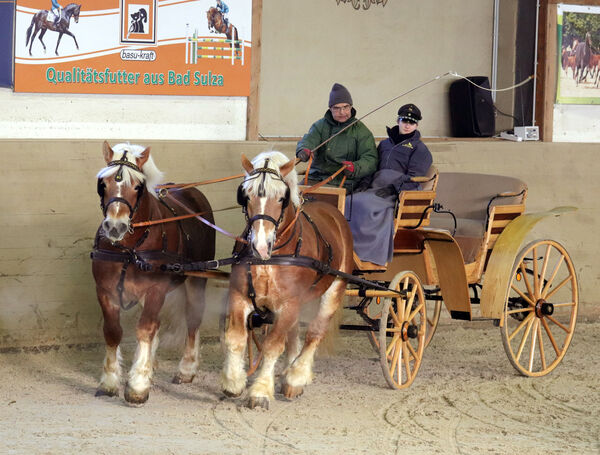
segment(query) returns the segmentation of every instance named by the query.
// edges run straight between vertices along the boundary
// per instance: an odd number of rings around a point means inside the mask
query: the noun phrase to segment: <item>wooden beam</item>
[[[247,132],[246,139],[252,141],[258,140],[259,101],[259,89],[261,61],[261,41],[262,19],[262,6],[263,0],[252,0],[252,33],[251,72],[250,91],[247,106]]]

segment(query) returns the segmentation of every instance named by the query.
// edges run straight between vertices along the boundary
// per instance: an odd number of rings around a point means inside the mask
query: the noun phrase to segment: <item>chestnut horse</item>
[[[226,35],[227,40],[232,40],[230,47],[235,47],[236,54],[240,49],[240,43],[236,41],[239,40],[237,28],[230,22],[227,25],[223,19],[222,13],[218,9],[214,7],[210,7],[207,11],[207,18],[209,31],[212,28],[221,33]]]
[[[62,9],[60,20],[55,24],[53,20],[48,18],[48,10],[39,10],[33,17],[31,23],[26,32],[26,47],[29,43],[29,54],[32,55],[31,49],[37,33],[41,30],[39,38],[46,53],[46,47],[42,39],[48,29],[59,33],[59,35],[54,53],[58,56],[58,48],[63,34],[67,34],[73,38],[77,49],[79,49],[75,35],[68,30],[72,16],[77,24],[79,20],[81,4],[71,3]],[[35,29],[32,36],[32,30],[35,25]]]
[[[267,409],[274,394],[274,367],[279,356],[287,349],[286,368],[282,376],[282,394],[288,398],[298,397],[311,380],[315,351],[326,333],[332,316],[339,309],[345,293],[346,280],[297,262],[301,259],[316,260],[326,267],[351,274],[353,265],[353,244],[351,231],[343,215],[330,205],[318,201],[301,205],[294,163],[279,152],[266,152],[259,155],[251,162],[243,155],[241,160],[247,175],[238,190],[238,201],[243,207],[247,218],[246,237],[249,243],[245,246],[238,242],[236,252],[240,262],[232,267],[229,290],[227,323],[224,337],[225,359],[222,374],[222,387],[226,396],[238,397],[246,388],[246,374],[244,370],[244,354],[247,342],[248,318],[255,312],[267,319],[273,319],[273,326],[266,336],[262,346],[262,361],[254,381],[250,387],[247,405],[251,408],[259,406]],[[298,325],[301,306],[321,297],[318,313],[307,329],[304,345],[299,353]]]
[[[104,141],[103,150],[106,166],[98,172],[98,191],[104,219],[98,230],[92,254],[92,268],[98,299],[104,318],[103,330],[106,344],[106,352],[101,379],[96,395],[118,396],[121,375],[119,346],[123,332],[119,319],[121,309],[126,310],[139,302],[143,308],[136,327],[137,347],[124,392],[125,399],[132,403],[143,403],[148,399],[153,373],[154,356],[158,346],[159,314],[167,293],[185,282],[186,299],[185,310],[187,334],[184,352],[173,380],[174,383],[191,382],[197,372],[199,352],[199,338],[198,329],[203,316],[206,279],[158,272],[160,264],[176,261],[209,260],[215,257],[215,231],[194,218],[133,228],[133,223],[165,219],[193,211],[212,223],[213,217],[210,205],[202,193],[195,188],[172,192],[173,202],[168,206],[154,191],[162,176],[150,155],[150,149],[138,145],[118,144],[112,148]]]

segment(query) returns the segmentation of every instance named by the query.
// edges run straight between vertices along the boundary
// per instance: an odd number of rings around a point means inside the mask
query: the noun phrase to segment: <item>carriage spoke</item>
[[[408,317],[407,319],[408,321],[412,321],[419,312],[424,305],[424,302],[421,302],[413,311]]]
[[[416,292],[413,291],[410,295],[410,296],[408,300],[404,309],[404,313],[403,315],[405,318],[405,320],[409,320],[407,317],[414,302],[414,300],[416,296]]]
[[[402,322],[398,317],[398,315],[395,310],[393,304],[391,307],[390,305],[390,309],[389,313],[397,327],[396,330],[400,330],[401,326],[402,326]]]
[[[540,273],[540,292],[541,294],[541,289],[543,285],[547,268],[549,261],[551,250],[551,244],[548,244],[546,248],[546,252],[545,253],[541,272]]]
[[[539,344],[540,358],[542,365],[542,370],[544,370],[547,368],[543,343],[542,332],[541,327],[541,323],[537,323],[537,330],[538,340]]]
[[[418,358],[417,354],[414,349],[412,345],[409,343],[406,344],[406,345],[409,351],[411,352],[412,358],[416,360]]]
[[[393,355],[391,361],[390,375],[393,377],[396,371],[397,368],[399,376],[401,374],[400,369],[399,357],[401,349],[402,348],[398,346],[398,341],[396,340],[393,344]]]
[[[535,350],[537,342],[537,338],[539,325],[539,319],[535,318],[533,322],[532,327],[532,333],[530,349],[529,356],[529,362],[528,369],[531,373],[533,370],[533,364],[535,356]]]
[[[411,380],[413,378],[412,377],[409,358],[408,358],[406,346],[409,343],[403,343],[402,347],[403,355],[403,359],[406,372],[406,376],[407,382]]]
[[[571,277],[573,276],[569,275],[556,287],[549,293],[544,297],[542,297],[546,300],[549,300],[553,295],[567,283],[573,278]]]
[[[554,303],[553,305],[555,308],[560,307],[565,307],[574,306],[575,304],[575,302],[565,302],[563,303]]]
[[[569,328],[564,325],[557,320],[553,317],[549,315],[548,314],[547,318],[562,329],[567,333],[571,332],[570,331]]]
[[[506,312],[507,315],[514,314],[530,312],[531,312],[535,309],[532,307],[528,307],[526,308],[522,308],[511,310]]]
[[[564,260],[564,255],[561,255],[551,275],[543,289],[541,293],[542,298],[545,298],[545,296],[548,292]]]
[[[526,287],[527,291],[530,296],[533,296],[533,292],[528,277],[527,279],[527,275],[524,262],[521,262],[520,266],[521,274],[523,280]]]
[[[536,247],[534,246],[532,251],[533,259],[532,258],[533,266],[534,290],[534,295],[539,295],[539,282],[538,269],[537,258]]]
[[[392,340],[386,350],[386,355],[389,359],[390,357],[390,352],[394,349],[397,342],[400,337],[399,336],[397,333],[395,333]]]
[[[543,317],[542,320],[542,324],[555,351],[556,355],[560,355],[560,351],[548,325],[545,319]]]
[[[515,285],[511,284],[511,288],[522,298],[527,301],[530,305],[535,306],[535,302],[529,297],[523,293],[520,289],[518,289]]]
[[[515,329],[508,337],[508,340],[511,341],[526,324],[529,323],[530,319],[533,318],[533,313],[530,313]]]
[[[528,337],[531,330],[531,328],[534,322],[534,318],[529,318],[525,332],[521,340],[517,353],[515,357],[518,362],[519,360],[521,355]]]

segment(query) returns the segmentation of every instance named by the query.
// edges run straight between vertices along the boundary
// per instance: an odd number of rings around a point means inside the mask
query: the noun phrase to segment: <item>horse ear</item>
[[[282,166],[281,166],[279,171],[280,171],[281,176],[284,177],[293,169],[294,169],[295,164],[295,160],[290,160]]]
[[[111,161],[112,161],[114,153],[112,149],[106,140],[105,140],[103,144],[103,152],[104,158],[107,164]]]
[[[147,161],[150,155],[150,147],[147,147],[141,154],[139,158],[136,159],[137,165],[141,170],[143,166]]]
[[[241,158],[242,165],[244,169],[245,169],[247,173],[251,173],[254,169],[253,165],[252,164],[245,155],[245,154],[242,153]]]

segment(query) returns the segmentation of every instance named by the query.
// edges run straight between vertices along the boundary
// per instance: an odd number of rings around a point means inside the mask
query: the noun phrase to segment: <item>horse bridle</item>
[[[98,178],[97,191],[100,198],[100,206],[105,218],[109,206],[113,203],[117,202],[125,204],[129,210],[129,219],[131,220],[139,207],[145,186],[143,181],[135,187],[137,194],[135,205],[133,207],[125,198],[119,197],[114,197],[110,198],[107,204],[104,204],[104,196],[106,185],[103,180],[103,178]],[[123,178],[122,174],[124,165],[142,174],[144,174],[136,164],[130,162],[126,159],[127,151],[125,151],[121,159],[108,162],[107,168],[108,167],[120,166],[115,176],[115,181],[120,182]]]
[[[276,231],[283,219],[285,210],[289,204],[290,198],[290,190],[289,186],[278,172],[274,169],[267,167],[270,158],[267,158],[264,163],[264,167],[255,169],[250,172],[248,176],[250,179],[246,178],[239,186],[237,192],[237,201],[239,205],[241,205],[246,218],[248,228],[250,228],[255,221],[262,219],[271,222],[275,227]],[[243,186],[247,181],[262,177],[262,180],[259,186],[258,195],[260,198],[265,196],[264,182],[267,174],[271,174],[286,185],[286,192],[282,202],[281,212],[278,221],[266,214],[257,214],[250,218],[249,218],[247,210],[248,197],[245,193]]]

